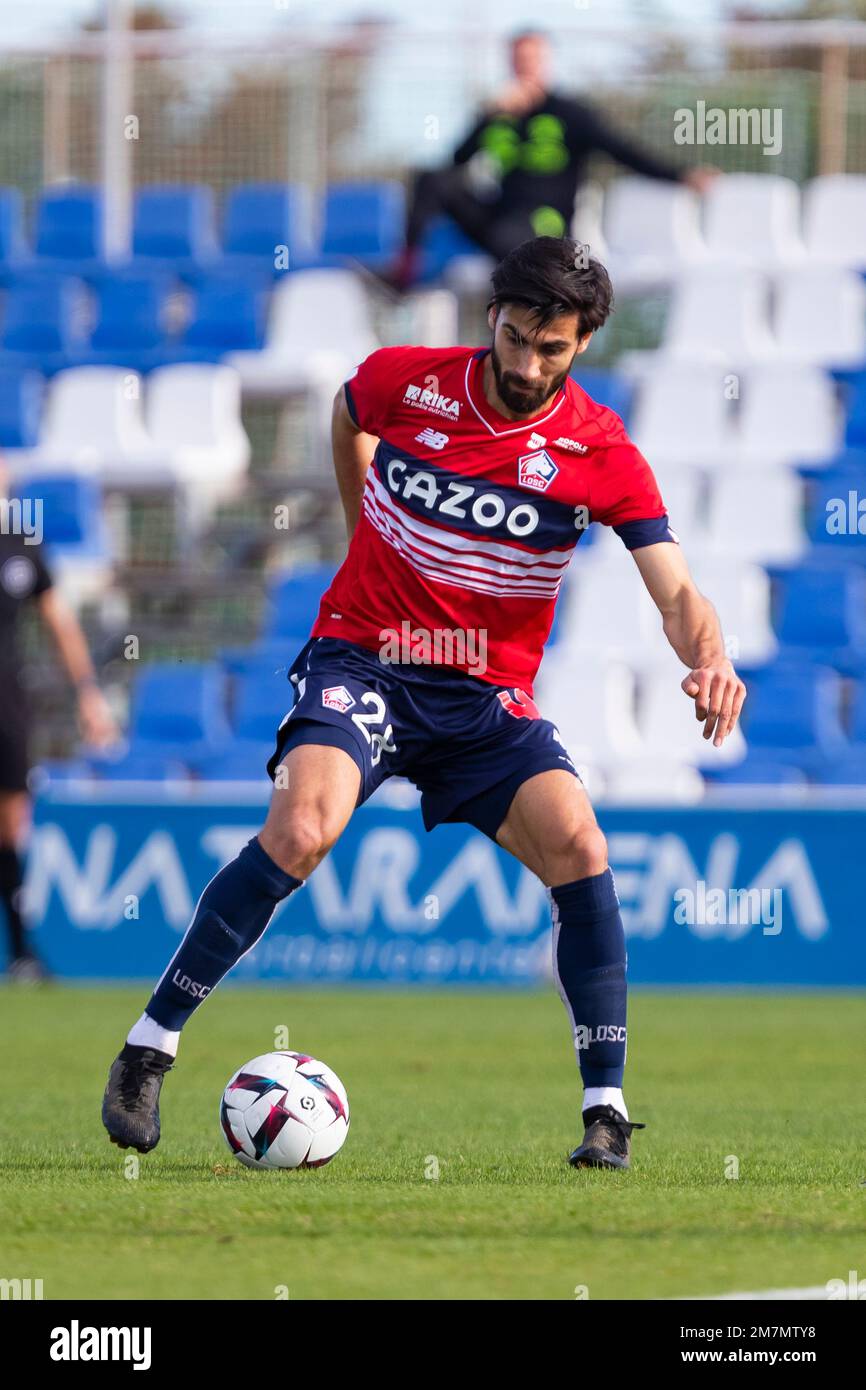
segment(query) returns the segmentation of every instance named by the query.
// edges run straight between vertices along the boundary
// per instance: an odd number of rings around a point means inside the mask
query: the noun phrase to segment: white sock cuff
[[[127,1037],[127,1043],[132,1045],[152,1048],[168,1054],[175,1058],[177,1054],[181,1032],[165,1029],[145,1012],[133,1026]]]
[[[595,1106],[611,1105],[622,1115],[624,1119],[628,1120],[628,1112],[624,1100],[622,1090],[612,1087],[603,1086],[585,1088],[582,1107],[584,1111]]]

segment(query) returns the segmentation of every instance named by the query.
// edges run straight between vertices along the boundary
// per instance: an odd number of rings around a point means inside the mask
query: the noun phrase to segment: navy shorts
[[[359,806],[391,775],[411,779],[422,795],[421,807],[426,830],[448,821],[468,822],[494,839],[519,786],[531,776],[554,768],[578,775],[554,725],[541,717],[531,700],[521,690],[501,688],[447,666],[386,663],[373,651],[337,638],[313,638],[302,649],[288,674],[295,693],[295,705],[279,727],[276,749],[267,766],[271,779],[288,750],[301,744],[331,745],[343,749],[354,759],[361,773]]]

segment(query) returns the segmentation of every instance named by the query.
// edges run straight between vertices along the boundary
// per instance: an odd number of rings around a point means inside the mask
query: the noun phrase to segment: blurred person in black
[[[86,640],[74,612],[56,590],[31,518],[26,518],[31,534],[25,533],[18,504],[7,497],[6,480],[0,468],[0,903],[5,912],[8,946],[8,979],[22,984],[48,979],[48,972],[29,941],[21,903],[24,872],[22,847],[29,827],[31,806],[27,779],[30,770],[29,737],[32,713],[28,694],[22,683],[18,634],[20,614],[25,604],[33,602],[59,653],[60,660],[76,691],[79,727],[86,743],[103,747],[118,738],[114,719],[97,683]]]
[[[702,193],[718,172],[705,166],[682,169],[653,156],[610,127],[599,113],[582,101],[550,89],[551,53],[550,39],[541,31],[529,30],[516,35],[509,46],[513,80],[485,105],[474,127],[454,153],[451,166],[417,175],[408,212],[405,246],[386,279],[400,291],[410,288],[419,275],[420,247],[426,230],[434,216],[445,213],[484,251],[498,260],[524,241],[540,235],[561,237],[570,231],[577,189],[585,179],[587,162],[593,153],[605,154],[644,177],[683,183]]]

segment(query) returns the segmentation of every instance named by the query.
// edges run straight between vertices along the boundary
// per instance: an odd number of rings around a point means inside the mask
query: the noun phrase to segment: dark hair
[[[577,314],[579,335],[602,328],[613,307],[613,291],[608,272],[600,261],[590,256],[584,244],[569,237],[545,237],[527,240],[508,253],[492,273],[493,294],[488,303],[488,309],[510,303],[519,303],[534,310],[541,328],[556,316]]]

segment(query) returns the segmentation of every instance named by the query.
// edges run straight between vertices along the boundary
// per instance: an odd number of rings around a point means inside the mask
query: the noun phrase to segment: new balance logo
[[[403,401],[407,404],[453,420],[459,419],[460,411],[460,404],[457,400],[442,395],[435,391],[412,384],[406,388]]]
[[[559,437],[554,442],[554,446],[573,452],[580,454],[584,454],[588,451],[588,447],[575,440],[564,437]]]
[[[543,448],[547,441],[545,437],[535,431],[530,436],[527,442],[529,448],[533,450]]]
[[[426,427],[415,437],[415,441],[436,450],[442,450],[449,442],[449,436],[435,430],[431,427]]]

